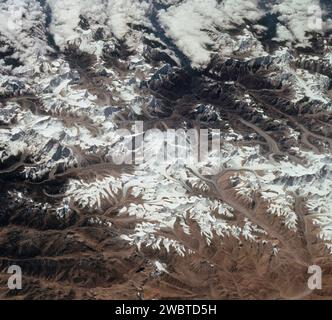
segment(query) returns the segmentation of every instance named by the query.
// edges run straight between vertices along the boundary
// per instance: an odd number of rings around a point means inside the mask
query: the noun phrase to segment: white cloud
[[[141,1],[123,0],[117,1],[111,1],[109,6],[110,16],[110,25],[113,32],[117,38],[123,38],[129,30],[128,23],[132,23],[137,22],[141,24],[147,23],[145,16],[149,8],[149,2],[147,1],[139,2]]]
[[[43,24],[45,17],[38,1],[34,0],[9,0],[5,2],[1,1],[0,4],[0,39],[4,41],[16,49],[16,56],[12,56],[20,59],[21,61],[33,63],[38,54],[43,54],[48,45],[43,40],[44,33]]]
[[[56,43],[59,47],[63,47],[66,43],[66,42],[74,39],[78,36],[74,29],[76,28],[79,22],[79,16],[81,9],[82,1],[76,0],[71,1],[61,0],[50,0],[48,1],[52,11],[52,23],[50,27],[50,32],[54,35],[54,39]]]
[[[305,46],[309,44],[308,40],[309,38],[306,33],[312,31],[320,31],[315,28],[316,23],[317,24],[318,19],[314,16],[319,8],[319,0],[289,0],[281,2],[273,7],[273,11],[280,14],[279,21],[282,23],[277,25],[277,36],[276,40],[287,41],[292,42],[296,42],[300,43]]]
[[[149,3],[146,1],[119,0],[115,1],[91,0],[74,0],[70,1],[64,0],[48,0],[52,11],[53,18],[51,27],[51,31],[54,35],[55,41],[60,47],[64,47],[68,41],[72,41],[79,38],[80,34],[77,28],[79,21],[79,16],[82,15],[89,17],[92,22],[98,23],[98,27],[103,27],[108,31],[113,33],[117,38],[123,38],[128,33],[129,29],[128,24],[137,21],[144,24],[145,18],[145,14],[149,7]]]
[[[186,0],[178,5],[172,6],[166,11],[161,11],[159,15],[160,20],[166,30],[168,36],[174,39],[179,48],[191,59],[194,65],[206,64],[210,59],[211,52],[206,48],[206,45],[213,45],[214,41],[206,30],[213,30],[215,26],[227,29],[243,23],[244,18],[255,21],[263,14],[258,8],[256,0],[242,0],[236,1],[226,0],[219,4],[216,0]]]

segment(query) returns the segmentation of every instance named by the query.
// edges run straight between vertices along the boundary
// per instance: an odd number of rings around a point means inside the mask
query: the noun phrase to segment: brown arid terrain
[[[251,300],[256,299],[332,299],[332,14],[330,1],[260,0],[130,0],[6,0],[0,4],[0,299],[58,300],[67,299],[128,299],[132,300],[171,299]],[[8,288],[9,269],[14,264],[22,269],[22,289]],[[321,288],[308,286],[312,266],[321,268]],[[189,136],[190,131],[199,133],[199,140]]]
[[[218,238],[208,245],[200,233],[199,227],[193,222],[189,223],[191,232],[190,236],[184,233],[179,223],[171,230],[163,230],[160,234],[176,239],[195,252],[183,258],[175,253],[169,254],[164,250],[157,252],[145,248],[141,251],[122,240],[119,231],[124,232],[134,227],[137,220],[129,217],[111,218],[114,228],[93,225],[83,213],[72,215],[60,226],[51,215],[39,216],[35,209],[27,207],[19,209],[12,203],[7,206],[13,210],[2,216],[1,246],[1,299],[194,299],[323,299],[331,296],[330,259],[318,255],[326,252],[314,240],[308,231],[315,232],[312,226],[303,227],[303,231],[298,237],[281,231],[281,223],[264,219],[264,203],[258,202],[252,210],[247,211],[247,205],[239,203],[230,190],[223,194],[231,204],[234,200],[238,211],[236,219],[231,219],[232,224],[243,224],[243,218],[247,216],[270,231],[270,241],[265,245],[253,243],[249,244],[243,239],[243,244],[239,245],[239,240],[229,237],[225,238],[221,247]],[[322,291],[311,292],[307,287],[308,273],[308,266],[318,261],[323,266],[324,282]],[[20,265],[23,272],[23,290],[14,291],[7,289],[7,282],[10,275],[6,272],[10,265]],[[153,261],[158,258],[170,267],[169,272],[162,274],[156,270]],[[276,244],[280,245],[280,253],[277,258],[271,257],[272,246]],[[30,214],[34,212],[33,219]]]

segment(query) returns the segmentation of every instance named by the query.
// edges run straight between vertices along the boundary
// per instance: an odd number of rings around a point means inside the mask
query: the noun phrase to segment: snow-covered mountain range
[[[0,5],[0,200],[0,265],[3,270],[15,262],[26,270],[26,288],[16,294],[30,298],[142,298],[235,298],[308,298],[331,297],[332,293],[332,28],[332,4],[325,0],[74,0],[1,0]],[[150,157],[144,161],[116,164],[113,158],[131,152],[127,139],[134,137],[137,123],[143,123],[143,133],[153,128],[168,134],[178,130],[200,129],[217,130],[218,152],[211,151],[202,162],[194,157],[158,159]],[[308,268],[316,264],[323,269],[323,290],[313,291],[307,287]],[[165,141],[157,132],[144,139],[145,152],[150,155],[164,147]],[[133,137],[123,136],[120,129],[133,132]],[[0,289],[4,297],[12,297],[9,291]],[[137,145],[134,154],[139,154],[143,145]]]

